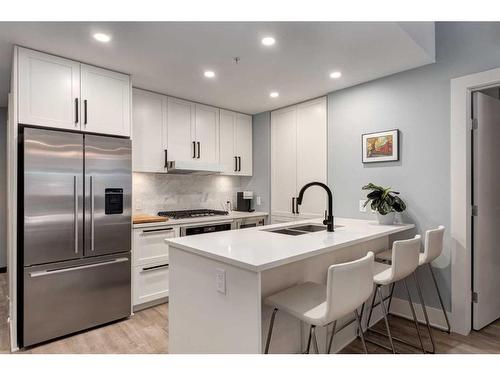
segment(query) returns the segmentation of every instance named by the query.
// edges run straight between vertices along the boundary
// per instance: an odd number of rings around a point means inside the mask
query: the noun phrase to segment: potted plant
[[[402,212],[406,209],[406,205],[402,199],[398,196],[400,192],[392,191],[390,187],[386,188],[370,183],[367,185],[363,186],[362,190],[371,190],[367,195],[367,199],[364,205],[365,208],[369,203],[372,210],[376,211],[379,223],[382,224],[394,224],[395,212]]]

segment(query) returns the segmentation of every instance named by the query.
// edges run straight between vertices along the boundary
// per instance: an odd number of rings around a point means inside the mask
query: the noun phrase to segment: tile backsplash
[[[247,178],[235,176],[222,176],[212,175],[208,176],[192,175],[174,175],[147,173],[133,173],[133,213],[138,213],[155,214],[159,211],[164,210],[173,210],[203,208],[220,209],[225,209],[227,200],[231,201],[233,209],[235,206],[237,192],[245,189],[242,187],[247,185]]]

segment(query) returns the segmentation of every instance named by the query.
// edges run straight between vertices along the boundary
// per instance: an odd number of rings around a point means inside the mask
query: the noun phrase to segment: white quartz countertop
[[[293,226],[305,223],[322,223],[322,219],[314,219],[229,231],[218,232],[170,239],[165,240],[168,244],[180,249],[242,268],[257,272],[261,271],[352,245],[414,228],[414,224],[381,225],[373,221],[343,218],[335,218],[335,225],[341,225],[332,232],[323,231],[295,236],[270,232],[265,230],[275,228]]]
[[[135,228],[140,228],[160,226],[167,226],[178,225],[193,224],[207,222],[217,222],[230,221],[238,219],[257,217],[263,217],[268,216],[268,212],[257,212],[259,211],[250,212],[230,211],[228,215],[212,216],[198,217],[194,218],[180,219],[170,219],[164,222],[160,222],[137,224],[132,225]]]

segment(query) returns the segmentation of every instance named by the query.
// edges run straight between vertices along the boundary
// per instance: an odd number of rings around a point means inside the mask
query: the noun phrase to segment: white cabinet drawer
[[[169,274],[168,263],[161,263],[157,264],[153,264],[138,266],[134,267],[134,291],[133,302],[135,306],[163,298],[168,297],[169,287]]]
[[[168,238],[179,237],[179,228],[166,226],[164,227],[153,227],[137,229],[134,229],[134,240],[133,249],[134,265],[139,265],[148,264],[154,262],[168,262],[168,246],[164,240]]]

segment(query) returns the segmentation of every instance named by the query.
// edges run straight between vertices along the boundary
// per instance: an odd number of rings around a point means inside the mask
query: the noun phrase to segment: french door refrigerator
[[[25,215],[20,216],[20,263],[23,268],[20,273],[22,319],[19,327],[22,346],[28,346],[68,334],[129,316],[131,308],[131,142],[127,139],[25,127],[20,134],[20,187],[19,202]]]

